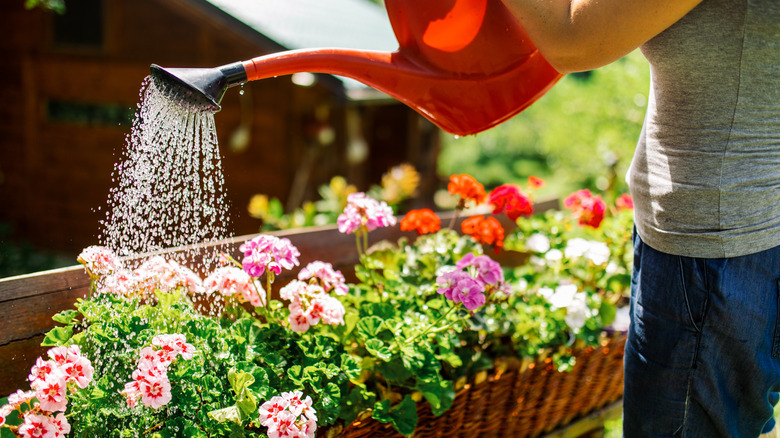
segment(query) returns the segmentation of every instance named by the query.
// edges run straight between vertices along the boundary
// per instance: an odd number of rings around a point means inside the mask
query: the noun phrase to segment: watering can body
[[[385,0],[388,16],[399,44],[396,52],[365,51],[345,49],[306,49],[281,52],[217,68],[230,76],[221,80],[227,87],[243,82],[299,72],[326,73],[350,77],[385,93],[408,105],[446,131],[458,135],[474,134],[490,128],[512,117],[533,103],[554,85],[562,76],[550,66],[531,42],[517,21],[499,0]],[[171,69],[175,80],[182,81],[183,70],[204,70],[200,69]],[[223,87],[221,92],[209,97],[217,106],[224,92]],[[153,76],[168,73],[165,69],[153,66]],[[245,76],[235,73],[243,68]]]

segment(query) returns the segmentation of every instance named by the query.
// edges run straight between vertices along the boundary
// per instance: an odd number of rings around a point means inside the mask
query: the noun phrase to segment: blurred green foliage
[[[624,177],[630,163],[644,117],[649,87],[649,67],[640,52],[634,52],[623,59],[594,71],[567,75],[534,105],[507,122],[483,133],[459,138],[446,135],[438,164],[439,174],[469,173],[489,187],[505,183],[522,184],[530,174],[546,180],[547,184],[538,196],[562,196],[584,187],[604,192],[611,189],[626,191]]]
[[[45,251],[35,247],[28,242],[20,242],[12,239],[13,227],[7,223],[0,222],[0,278],[4,278],[19,275],[40,271],[75,265],[77,261],[75,257],[68,257],[48,251]]]
[[[64,14],[65,10],[65,4],[64,0],[25,0],[25,7],[28,9],[32,9],[38,7],[43,9],[50,10],[59,14]]]

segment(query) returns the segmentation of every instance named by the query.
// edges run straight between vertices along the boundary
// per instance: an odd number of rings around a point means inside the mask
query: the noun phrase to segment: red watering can
[[[155,80],[168,84],[175,93],[192,104],[216,110],[227,88],[248,81],[301,72],[336,74],[358,80],[395,98],[409,106],[446,131],[458,135],[474,134],[488,129],[509,119],[536,101],[563,76],[551,67],[530,41],[516,20],[499,0],[384,0],[400,48],[395,52],[365,51],[329,48],[286,51],[214,68],[200,69],[150,67]]]

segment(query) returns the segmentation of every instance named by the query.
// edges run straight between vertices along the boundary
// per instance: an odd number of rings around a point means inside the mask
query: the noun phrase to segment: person
[[[623,433],[625,437],[755,437],[774,429],[773,409],[780,386],[780,153],[780,0],[502,0],[546,59],[561,73],[595,69],[640,48],[651,66],[651,87],[645,120],[627,179],[635,207],[635,253],[631,303],[631,320],[624,361]]]

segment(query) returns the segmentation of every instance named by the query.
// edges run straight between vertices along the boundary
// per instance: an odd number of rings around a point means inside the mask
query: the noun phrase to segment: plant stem
[[[268,309],[271,296],[273,279],[273,273],[267,270],[266,275],[266,285],[267,283],[266,292],[266,296],[264,302],[264,306],[267,310]]]
[[[436,325],[461,305],[460,303],[456,303],[456,304],[452,306],[449,310],[441,315],[438,319],[428,326],[425,330],[410,338],[404,341],[404,345],[410,343],[418,338],[431,332],[431,328]],[[453,324],[451,323],[441,328],[434,330],[433,333],[437,333],[443,329],[448,328]]]
[[[356,242],[356,246],[359,257],[363,255],[363,252],[361,251],[360,236],[358,233],[355,233]]]

